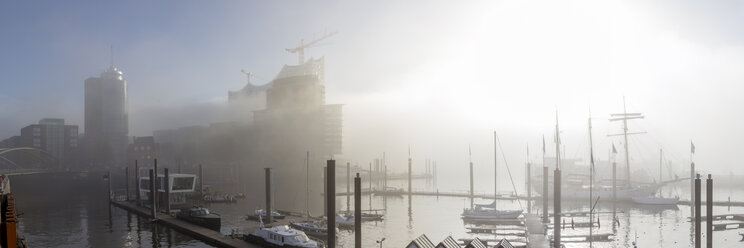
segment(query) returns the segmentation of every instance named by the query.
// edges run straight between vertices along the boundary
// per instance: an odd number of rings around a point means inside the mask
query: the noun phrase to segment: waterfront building
[[[303,155],[308,150],[321,160],[329,159],[342,153],[342,104],[325,104],[324,67],[324,59],[311,59],[302,64],[294,66],[285,65],[271,83],[271,87],[266,91],[266,109],[254,112],[254,120],[264,148],[270,151],[285,151],[282,156],[289,153]]]
[[[85,135],[86,149],[88,154],[98,154],[90,161],[98,166],[113,166],[111,165],[123,166],[126,161],[126,151],[128,143],[128,109],[127,82],[124,80],[122,72],[112,65],[98,77],[91,77],[85,80]]]
[[[154,164],[154,159],[158,158],[160,148],[159,144],[155,142],[153,136],[147,136],[145,137],[133,137],[133,142],[128,145],[127,154],[129,165],[134,165],[134,161],[137,159],[138,165],[146,167],[153,166]]]
[[[65,125],[64,119],[52,118],[41,119],[38,124],[29,125],[21,129],[20,143],[17,147],[31,147],[38,148],[44,151],[47,155],[51,155],[55,161],[44,161],[45,155],[38,152],[28,152],[31,153],[37,153],[35,159],[27,156],[19,156],[21,157],[19,162],[24,164],[24,166],[36,166],[50,162],[56,167],[69,166],[73,166],[76,160],[79,143],[78,136],[78,125]]]

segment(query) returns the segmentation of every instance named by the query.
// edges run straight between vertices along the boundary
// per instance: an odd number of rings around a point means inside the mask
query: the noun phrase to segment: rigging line
[[[670,155],[675,158],[673,160],[683,161],[687,161],[686,157],[680,156],[679,155],[675,150],[670,150],[665,153],[670,153]],[[667,147],[671,148],[671,146],[667,146],[666,144],[662,142],[653,135],[649,134],[652,132],[649,132],[648,136],[655,142],[660,146],[663,148]],[[662,132],[657,132],[658,130],[654,125],[648,124],[649,127],[643,128],[650,131],[655,131],[652,133],[664,133]],[[645,127],[643,123],[638,123],[642,126]],[[667,150],[669,149],[664,149]]]
[[[581,152],[585,148],[583,142],[580,142],[580,143],[576,150],[575,151],[573,158],[577,158]],[[583,136],[582,140],[586,140],[588,135],[584,134],[584,138]],[[565,159],[567,158],[562,158]]]
[[[503,147],[500,141],[498,134],[496,134],[496,138],[500,152],[501,152],[503,160],[508,172],[514,192],[515,196],[520,207],[520,209],[524,210],[524,208],[521,203],[521,201],[518,195],[511,172],[505,157],[505,154],[502,147]],[[496,200],[495,198],[494,201]]]

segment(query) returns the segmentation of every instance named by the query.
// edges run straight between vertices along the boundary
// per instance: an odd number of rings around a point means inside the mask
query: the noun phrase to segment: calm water
[[[18,217],[20,221],[19,233],[27,239],[30,247],[212,247],[178,232],[165,227],[151,224],[146,220],[119,208],[109,206],[106,197],[105,186],[102,182],[99,188],[94,185],[80,185],[74,186],[64,185],[55,181],[45,185],[33,184],[40,178],[25,177],[12,177],[12,190],[16,196],[17,208],[22,215]],[[83,191],[79,187],[87,188],[84,195],[79,193]]]
[[[105,186],[85,194],[74,194],[75,190],[45,190],[34,189],[20,180],[15,180],[13,189],[17,195],[18,206],[22,214],[20,230],[33,247],[210,247],[207,245],[166,227],[150,224],[145,220],[115,207],[110,208],[105,200]],[[424,233],[436,243],[450,235],[456,238],[469,238],[477,235],[466,233],[465,224],[459,217],[463,208],[470,204],[466,198],[415,196],[410,200],[406,197],[373,197],[363,196],[363,209],[387,209],[386,220],[379,222],[367,222],[362,226],[364,247],[377,247],[376,241],[385,236],[384,247],[400,247]],[[595,247],[629,247],[636,235],[640,247],[692,247],[691,223],[686,220],[690,212],[689,206],[681,206],[674,208],[643,208],[627,205],[618,205],[620,226],[613,230],[611,214],[600,214],[600,228],[594,233],[614,233],[618,236],[614,241],[593,243]],[[241,230],[258,223],[244,220],[243,216],[262,204],[263,198],[252,197],[233,204],[213,204],[207,207],[223,215],[223,232],[229,232],[233,229]],[[738,242],[740,230],[715,231],[715,246],[720,247],[733,247],[744,246],[744,242]],[[459,189],[462,182],[438,182],[419,180],[414,182],[414,188],[420,190],[434,190],[444,188]],[[720,188],[717,192],[716,199],[726,199],[730,195],[733,200],[744,200],[744,191]],[[353,233],[342,230],[339,239],[339,247],[353,247]],[[527,208],[527,202],[499,201],[499,207],[506,209]],[[564,211],[587,210],[586,204],[578,202],[564,202]],[[714,214],[735,213],[744,214],[744,208],[714,207]],[[687,184],[682,182],[678,186],[664,189],[686,198]],[[346,210],[346,197],[338,197],[336,209]],[[570,227],[563,231],[565,235],[588,233],[587,229],[570,230]],[[566,243],[566,247],[588,247],[589,243]],[[293,196],[296,206],[304,206],[304,197]],[[611,211],[611,205],[600,202],[599,211]],[[476,237],[489,239],[502,238],[502,236],[480,234]],[[319,214],[322,207],[316,202],[312,207],[314,214]],[[391,186],[405,187],[405,181],[391,181]],[[341,182],[336,192],[345,192],[346,188]],[[279,209],[301,210],[296,208],[279,205]],[[475,199],[476,203],[486,203],[491,200]],[[533,206],[533,211],[543,211],[537,206]],[[575,219],[576,223],[587,220]]]

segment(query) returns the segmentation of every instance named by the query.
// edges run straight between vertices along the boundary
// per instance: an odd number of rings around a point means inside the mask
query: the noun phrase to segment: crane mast
[[[335,31],[327,34],[320,38],[314,40],[306,44],[304,43],[304,39],[301,39],[300,45],[297,47],[284,49],[288,52],[291,53],[297,53],[299,58],[298,66],[304,63],[304,50],[307,48],[313,47],[314,46],[319,42],[335,35],[339,32]]]

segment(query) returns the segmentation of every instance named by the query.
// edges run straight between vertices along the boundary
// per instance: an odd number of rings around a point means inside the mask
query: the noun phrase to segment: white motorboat
[[[675,205],[679,202],[679,198],[677,197],[673,198],[655,197],[633,197],[632,199],[635,203],[649,205]]]
[[[274,226],[276,227],[267,228],[261,227],[252,233],[244,236],[243,238],[245,241],[259,245],[263,247],[285,247],[310,248],[323,247],[317,242],[309,239],[305,233],[299,230],[293,229],[286,225]]]

